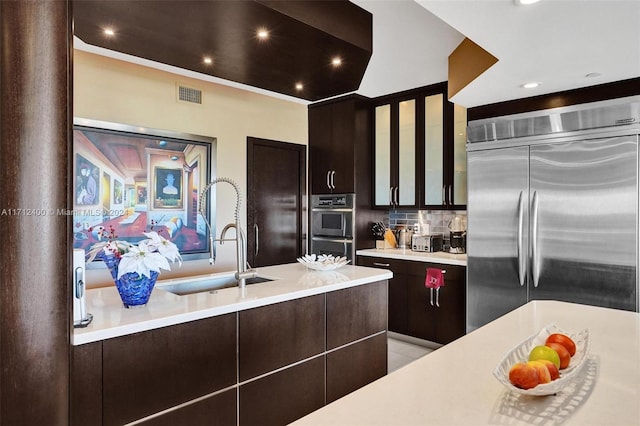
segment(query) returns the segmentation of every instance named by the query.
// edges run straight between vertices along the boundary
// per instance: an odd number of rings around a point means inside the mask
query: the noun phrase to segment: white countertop
[[[552,301],[533,301],[441,348],[297,421],[296,425],[514,425],[640,425],[640,314],[625,311]],[[512,393],[492,376],[493,370],[509,350],[550,323],[554,323],[560,328],[572,333],[588,328],[590,335],[590,350],[583,368],[570,384],[555,395],[542,397],[526,396]]]
[[[275,279],[269,282],[247,285],[244,293],[237,287],[217,290],[213,295],[209,291],[181,296],[162,290],[163,285],[186,280],[184,279],[159,280],[146,306],[132,309],[124,308],[115,286],[87,290],[86,295],[86,311],[94,316],[89,327],[73,329],[72,345],[78,345],[176,324],[309,296],[388,279],[392,277],[392,272],[382,269],[362,267],[348,265],[333,271],[313,271],[298,263],[257,268],[259,276]],[[218,275],[229,275],[225,273],[189,278],[196,279]]]
[[[444,252],[416,252],[409,249],[364,249],[362,250],[357,250],[355,255],[379,257],[394,259],[415,261],[436,263],[463,266],[467,265],[467,254],[455,254]]]

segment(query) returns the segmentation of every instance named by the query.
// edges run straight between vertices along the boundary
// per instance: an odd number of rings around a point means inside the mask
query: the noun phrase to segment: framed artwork
[[[137,186],[136,184],[136,204],[141,205],[146,204],[147,202],[147,189],[146,185],[142,185],[138,184]]]
[[[113,194],[113,203],[116,204],[122,204],[123,202],[123,185],[121,181],[114,179]]]
[[[182,178],[182,169],[171,169],[156,167],[154,171],[154,184],[155,192],[153,202],[153,207],[156,208],[179,209],[183,209]]]
[[[202,214],[198,208],[198,195],[203,182],[208,182],[215,177],[216,139],[211,137],[86,119],[75,117],[73,132],[73,172],[76,183],[70,187],[70,196],[74,197],[74,248],[89,249],[94,241],[94,236],[87,230],[102,227],[112,228],[119,239],[135,244],[146,238],[143,233],[152,229],[175,243],[184,259],[203,259],[209,257],[210,246],[209,233],[216,230],[205,226],[205,219],[215,225],[215,190],[208,195],[206,208]],[[194,169],[187,165],[196,163],[198,167]],[[113,214],[104,215],[105,210]]]
[[[77,205],[97,205],[100,201],[100,169],[80,154],[76,154],[76,166],[75,199]]]

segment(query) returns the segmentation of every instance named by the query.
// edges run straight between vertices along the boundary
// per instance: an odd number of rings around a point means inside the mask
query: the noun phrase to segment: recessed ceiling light
[[[105,28],[103,31],[105,35],[110,37],[115,35],[115,31],[111,28]]]
[[[602,75],[602,73],[596,72],[592,72],[585,75],[586,78],[594,78],[601,77]]]
[[[167,145],[167,141],[163,140],[160,140],[158,143],[159,146],[163,147]]]
[[[304,87],[302,83],[299,82],[295,84],[295,89],[299,91],[301,91]]]
[[[342,59],[339,57],[334,57],[331,62],[334,67],[338,67],[341,66],[342,62]]]
[[[528,5],[536,3],[540,1],[541,0],[514,0],[514,3],[517,5]]]
[[[542,84],[538,82],[530,82],[528,83],[522,84],[521,87],[527,89],[531,89],[539,87]]]
[[[256,33],[257,37],[262,40],[264,40],[268,38],[269,36],[269,31],[264,28],[260,28]]]
[[[204,63],[208,65],[211,65],[213,63],[213,59],[210,57],[204,57],[203,60]]]
[[[178,156],[174,156],[176,155],[172,156],[171,157],[170,156],[171,160],[176,161],[178,160]]]

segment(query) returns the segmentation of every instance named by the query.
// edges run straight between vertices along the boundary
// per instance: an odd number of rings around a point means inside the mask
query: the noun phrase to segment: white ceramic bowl
[[[322,255],[316,256],[315,254],[311,254],[297,259],[297,261],[309,268],[314,270],[323,271],[328,271],[337,269],[351,262],[345,257],[335,257],[331,255]]]
[[[494,370],[493,374],[501,383],[514,392],[526,395],[530,395],[541,396],[554,394],[560,391],[568,384],[584,365],[589,349],[589,334],[587,329],[581,331],[577,333],[569,333],[559,328],[554,324],[550,324],[541,330],[538,334],[531,336],[522,342],[507,353]],[[576,352],[571,359],[568,367],[561,370],[559,378],[548,383],[539,385],[533,388],[525,390],[514,386],[509,380],[509,372],[512,366],[519,362],[527,362],[529,354],[532,348],[539,345],[544,345],[547,337],[554,333],[561,333],[569,336],[576,343]]]

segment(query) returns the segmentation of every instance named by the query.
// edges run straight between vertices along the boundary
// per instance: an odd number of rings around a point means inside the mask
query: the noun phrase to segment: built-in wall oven
[[[330,195],[312,195],[311,202],[311,253],[318,254],[330,254],[336,256],[344,256],[353,261],[354,257],[354,240],[355,230],[354,225],[355,203],[355,194],[332,194]]]

